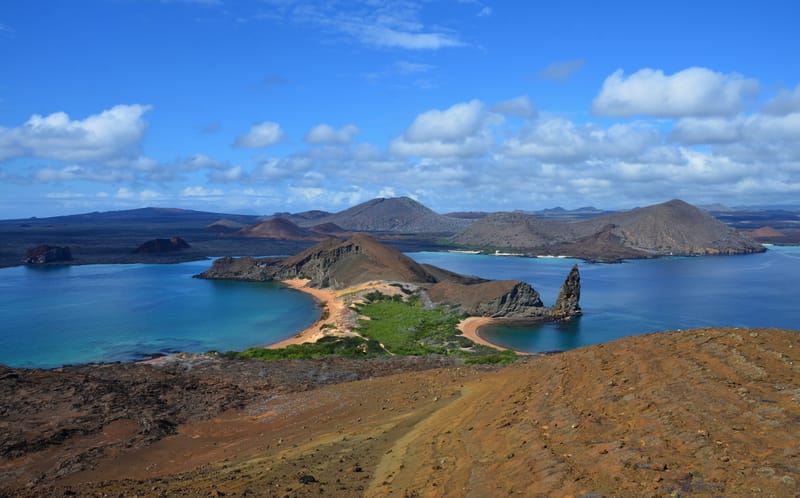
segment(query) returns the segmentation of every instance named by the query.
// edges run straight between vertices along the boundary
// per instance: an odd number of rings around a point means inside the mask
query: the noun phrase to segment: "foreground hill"
[[[5,369],[0,372],[0,411],[10,423],[0,459],[0,493],[16,496],[116,495],[162,496],[338,496],[342,497],[581,496],[795,496],[800,484],[800,333],[770,329],[702,329],[634,337],[556,355],[535,357],[499,370],[438,363],[414,366],[411,359],[394,358],[370,363],[338,360],[266,363],[203,359],[157,365],[89,366],[49,372]],[[48,433],[53,437],[39,440],[34,435]]]
[[[572,222],[545,220],[521,213],[495,213],[475,222],[463,232],[452,238],[454,244],[471,247],[512,249],[537,254],[560,254],[589,259],[602,260],[673,255],[743,254],[764,251],[763,247],[748,237],[725,225],[704,211],[678,199],[661,204]]]

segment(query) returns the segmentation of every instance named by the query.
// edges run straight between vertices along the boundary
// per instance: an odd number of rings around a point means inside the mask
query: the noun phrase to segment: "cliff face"
[[[493,281],[461,275],[428,265],[421,265],[398,251],[379,243],[367,235],[358,234],[345,242],[330,238],[292,257],[284,259],[222,258],[215,261],[210,269],[197,277],[203,278],[266,281],[298,278],[309,279],[308,286],[324,288],[345,288],[369,281],[380,280],[414,283],[427,293],[432,303],[447,306],[472,316],[559,319],[579,314],[580,281],[577,268],[573,268],[563,289],[556,308],[545,307],[535,289],[525,282],[515,280]]]

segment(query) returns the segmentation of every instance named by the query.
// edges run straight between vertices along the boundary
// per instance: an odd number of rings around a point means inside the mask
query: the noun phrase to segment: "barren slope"
[[[536,357],[496,372],[456,367],[344,383],[264,400],[208,421],[180,425],[177,435],[145,448],[119,452],[92,471],[78,473],[36,489],[16,489],[24,496],[62,495],[66,492],[152,496],[450,496],[796,496],[800,482],[800,333],[762,329],[705,329],[641,336],[546,357]]]

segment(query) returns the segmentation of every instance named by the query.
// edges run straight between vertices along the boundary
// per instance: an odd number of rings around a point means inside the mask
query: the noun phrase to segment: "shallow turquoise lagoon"
[[[293,335],[315,321],[319,315],[318,307],[310,296],[275,284],[213,281],[191,278],[209,267],[210,260],[172,265],[103,265],[44,267],[20,267],[0,269],[0,363],[21,367],[48,367],[90,362],[131,361],[177,351],[194,352],[238,350],[253,346],[272,343]]]

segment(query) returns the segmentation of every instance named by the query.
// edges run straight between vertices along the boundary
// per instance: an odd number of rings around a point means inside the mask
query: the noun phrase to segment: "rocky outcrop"
[[[577,267],[573,268],[562,291],[564,296],[559,298],[558,309],[544,306],[537,291],[527,283],[515,280],[493,281],[458,274],[429,265],[421,265],[398,251],[382,244],[364,234],[357,234],[347,241],[328,239],[292,257],[284,259],[222,258],[215,261],[210,269],[196,277],[200,278],[263,281],[300,278],[309,280],[308,286],[338,289],[376,280],[412,283],[426,293],[431,303],[450,307],[459,312],[472,316],[505,317],[524,319],[560,319],[579,314],[580,282]]]
[[[580,285],[580,276],[578,266],[574,265],[561,288],[558,296],[552,310],[554,315],[560,317],[568,317],[581,315],[582,311],[579,304],[581,288]]]
[[[22,260],[23,264],[41,264],[61,262],[72,261],[72,255],[69,247],[65,247],[44,245],[41,245],[27,250]]]
[[[551,310],[544,306],[537,291],[525,282],[513,280],[504,281],[489,281],[472,284],[464,284],[447,281],[438,283],[431,287],[428,294],[433,303],[448,306],[462,313],[472,316],[480,316],[524,319],[549,317]]]
[[[190,248],[190,246],[186,241],[179,237],[173,237],[168,239],[164,238],[159,238],[150,240],[140,245],[134,252],[137,254],[153,254],[177,251]]]

